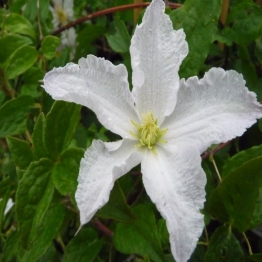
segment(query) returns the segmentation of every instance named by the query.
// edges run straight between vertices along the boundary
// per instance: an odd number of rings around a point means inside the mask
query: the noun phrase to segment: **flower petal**
[[[133,94],[135,102],[138,107],[140,114],[146,113],[152,111],[160,124],[164,117],[170,114],[174,109],[176,101],[176,96],[179,85],[179,79],[178,72],[180,64],[188,52],[188,46],[185,40],[185,35],[182,29],[177,31],[173,30],[172,23],[168,15],[164,14],[165,5],[162,0],[154,0],[146,10],[141,24],[137,26],[132,40],[130,49],[133,72],[132,80],[133,84]]]
[[[153,153],[148,151],[141,164],[144,185],[147,192],[151,199],[156,205],[161,214],[166,220],[169,233],[172,253],[177,262],[186,262],[190,257],[195,248],[204,226],[203,216],[199,210],[202,209],[205,201],[205,189],[206,179],[205,174],[201,167],[201,159],[198,150],[190,145],[185,143],[178,144],[172,146],[158,147],[157,150],[158,155],[154,155]]]
[[[98,140],[94,140],[90,148],[88,148],[83,159],[81,160],[78,181],[78,185],[75,197],[80,213],[80,217],[81,225],[83,225],[90,220],[99,208],[100,208],[108,201],[110,192],[113,187],[115,181],[120,177],[126,173],[132,168],[140,163],[142,159],[142,154],[139,153],[135,147],[136,142],[132,140],[127,140],[125,139],[120,142],[106,144]]]
[[[138,123],[138,118],[134,108],[133,101],[129,89],[127,79],[127,72],[124,65],[115,66],[110,62],[92,55],[88,55],[86,59],[83,58],[79,60],[79,65],[70,63],[62,68],[55,68],[45,75],[43,88],[56,100],[62,100],[70,102],[74,102],[88,107],[95,112],[100,122],[108,129],[124,137],[128,137],[132,138],[129,131],[133,129],[130,119]]]
[[[186,82],[183,78],[180,83],[176,107],[173,113],[163,121],[161,128],[169,127],[165,137],[166,141],[176,141],[180,139],[195,144],[201,153],[208,148],[211,144],[215,144],[227,141],[243,134],[247,128],[254,124],[257,118],[262,117],[262,106],[257,102],[255,93],[249,91],[245,86],[245,82],[242,75],[232,70],[228,71],[218,68],[212,68],[205,74],[204,78],[200,80],[196,77],[191,77]]]

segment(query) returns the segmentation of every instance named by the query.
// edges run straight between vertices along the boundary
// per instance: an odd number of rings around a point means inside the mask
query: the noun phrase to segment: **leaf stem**
[[[245,233],[243,231],[242,233],[243,235],[247,244],[250,257],[252,255],[253,255],[252,249],[249,241]]]
[[[210,159],[212,162],[216,172],[220,182],[221,184],[222,180],[222,179],[218,169],[216,163],[214,159],[213,154],[211,154],[210,157]]]

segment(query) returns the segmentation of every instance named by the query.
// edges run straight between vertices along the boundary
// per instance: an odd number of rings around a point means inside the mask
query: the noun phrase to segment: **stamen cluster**
[[[140,143],[136,146],[145,146],[149,149],[151,150],[152,149],[154,153],[156,153],[155,146],[156,143],[166,143],[166,141],[162,139],[162,138],[167,131],[168,129],[161,130],[159,126],[158,127],[157,119],[154,119],[153,113],[151,111],[141,116],[143,121],[141,125],[139,125],[133,121],[131,119],[131,122],[136,128],[138,132],[139,133],[135,134],[132,132],[130,132],[132,135],[138,138]]]

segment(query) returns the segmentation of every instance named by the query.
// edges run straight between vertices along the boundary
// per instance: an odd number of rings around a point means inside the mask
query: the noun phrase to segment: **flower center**
[[[152,149],[155,154],[156,154],[155,145],[157,143],[166,143],[166,141],[162,139],[162,138],[167,131],[169,129],[165,129],[161,130],[158,125],[157,123],[157,119],[154,119],[153,113],[151,111],[141,116],[143,121],[141,125],[139,125],[133,121],[131,119],[131,122],[136,128],[138,132],[139,133],[135,134],[131,131],[130,133],[137,138],[138,138],[140,143],[137,145],[138,147],[142,146],[146,146],[148,149]]]
[[[64,11],[62,7],[58,7],[56,10],[56,12],[58,17],[58,21],[61,22],[59,23],[63,25],[67,23],[68,21],[68,17],[66,12]]]

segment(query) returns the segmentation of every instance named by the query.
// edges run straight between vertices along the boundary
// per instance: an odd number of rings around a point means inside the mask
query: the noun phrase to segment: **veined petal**
[[[161,214],[166,220],[167,226],[170,236],[171,250],[173,255],[177,262],[186,262],[190,257],[195,248],[204,226],[203,216],[200,212],[205,201],[205,189],[206,179],[205,174],[201,167],[201,159],[197,149],[185,143],[179,143],[171,146],[158,147],[156,155],[149,151],[144,158],[141,165],[144,185],[147,192],[151,199],[156,205]]]
[[[135,111],[133,101],[129,89],[127,79],[127,72],[124,65],[115,66],[110,62],[92,55],[88,55],[86,59],[83,58],[79,60],[79,65],[70,63],[62,68],[55,68],[45,75],[43,88],[56,100],[62,100],[79,104],[86,106],[95,112],[99,120],[105,127],[113,132],[118,134],[123,137],[128,137],[132,138],[129,131],[133,129],[130,119],[134,121],[139,121]]]
[[[132,168],[140,163],[142,159],[142,156],[135,147],[136,141],[124,139],[120,142],[106,144],[98,140],[94,140],[90,148],[88,148],[83,159],[81,160],[78,181],[78,185],[75,197],[80,213],[80,217],[81,225],[83,225],[91,219],[98,209],[108,202],[110,192],[113,187],[115,180],[128,172]]]
[[[192,143],[198,148],[201,153],[208,148],[211,144],[215,144],[227,141],[243,134],[247,128],[254,124],[257,118],[262,117],[262,106],[257,102],[255,93],[249,91],[245,86],[245,82],[242,75],[232,70],[228,71],[218,68],[212,68],[205,74],[204,78],[200,80],[196,77],[191,77],[186,82],[183,78],[180,83],[180,88],[178,94],[177,103],[174,111],[170,116],[166,118],[161,127],[162,128],[169,127],[165,137],[166,141],[173,141],[182,140]]]
[[[188,46],[185,40],[185,35],[182,29],[177,31],[173,30],[172,23],[168,15],[164,14],[165,5],[163,0],[154,0],[146,10],[141,24],[137,26],[133,37],[132,38],[130,50],[133,73],[132,79],[133,85],[133,97],[140,113],[141,114],[152,111],[160,124],[163,118],[171,113],[175,107],[177,91],[179,87],[179,79],[178,72],[180,64],[188,52]]]

